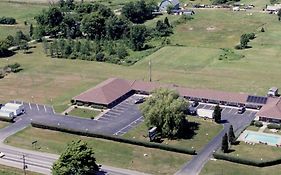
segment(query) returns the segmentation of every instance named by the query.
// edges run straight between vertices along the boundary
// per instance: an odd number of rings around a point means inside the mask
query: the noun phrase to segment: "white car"
[[[3,158],[5,155],[3,152],[0,152],[0,158]]]

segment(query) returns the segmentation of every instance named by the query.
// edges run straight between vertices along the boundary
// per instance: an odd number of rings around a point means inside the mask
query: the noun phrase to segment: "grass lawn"
[[[271,129],[266,128],[264,131],[264,133],[274,134],[281,135],[281,131],[279,129],[278,132],[274,133],[271,131],[269,130]]]
[[[76,116],[84,118],[90,118],[95,117],[99,114],[101,113],[99,111],[86,109],[74,108],[69,114],[69,115]]]
[[[243,142],[239,142],[241,143],[238,145],[232,145],[230,149],[234,151],[230,153],[227,154],[233,156],[237,156],[237,155],[242,158],[254,160],[261,160],[262,157],[262,160],[270,160],[274,159],[279,158],[281,157],[281,149],[274,146],[265,145],[261,144],[250,145]]]
[[[0,174],[3,175],[21,175],[23,174],[23,170],[21,169],[16,168],[2,165],[0,165]],[[26,175],[41,175],[41,174],[33,172],[28,171],[27,170]]]
[[[281,173],[281,165],[279,165],[267,167],[262,168],[250,166],[239,164],[229,162],[220,160],[216,160],[218,161],[210,161],[205,165],[200,174],[201,175],[270,175],[280,175]]]
[[[222,128],[222,126],[215,123],[209,120],[205,120],[200,118],[190,116],[189,118],[188,116],[188,121],[192,123],[195,129],[194,128],[194,133],[187,133],[187,135],[188,139],[171,140],[165,139],[164,138],[163,144],[165,144],[186,148],[192,148],[192,147],[198,151],[202,148],[214,137],[219,133]],[[144,123],[134,129],[125,134],[124,137],[129,138],[134,138],[136,139],[148,141],[148,138],[143,137],[147,135],[147,128]]]
[[[5,127],[9,125],[11,123],[8,122],[0,121],[0,129]]]
[[[246,130],[257,131],[261,128],[254,126],[248,126],[246,129]]]
[[[73,140],[80,139],[86,141],[89,145],[93,147],[95,151],[95,155],[98,163],[109,165],[122,168],[126,168],[140,171],[155,174],[172,174],[176,172],[184,163],[191,159],[191,155],[188,155],[153,149],[121,143],[100,139],[84,137],[60,132],[41,129],[30,127],[8,138],[5,142],[10,145],[27,149],[33,149],[31,143],[32,141],[37,140],[38,142],[39,151],[60,154],[65,148],[67,144]],[[148,156],[144,156],[144,154],[148,154]]]
[[[9,17],[13,17],[16,19],[17,23],[16,25],[11,25],[13,26],[7,25],[0,25],[0,39],[4,38],[8,35],[14,35],[17,31],[21,30],[25,33],[28,34],[29,30],[29,26],[31,23],[35,24],[34,16],[39,13],[42,12],[40,11],[48,6],[44,5],[28,4],[16,3],[12,3],[0,1],[0,17],[5,16]],[[24,25],[24,21],[25,21],[29,24],[28,25]]]

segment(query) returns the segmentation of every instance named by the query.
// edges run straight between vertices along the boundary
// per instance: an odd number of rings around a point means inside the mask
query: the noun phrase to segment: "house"
[[[271,87],[268,92],[267,95],[271,97],[279,96],[278,95],[278,88],[276,87]]]
[[[269,98],[268,103],[262,107],[258,113],[256,115],[259,121],[261,121],[273,123],[281,123],[281,99],[279,98]]]
[[[167,11],[167,7],[170,6],[172,6],[174,10],[180,9],[179,8],[180,4],[179,0],[162,0],[162,1],[159,6],[159,11]]]
[[[184,9],[180,9],[176,10],[172,10],[171,13],[175,15],[193,15],[196,13],[192,10]]]
[[[276,4],[272,6],[267,6],[266,9],[267,12],[277,14],[277,13],[281,8],[281,4]]]

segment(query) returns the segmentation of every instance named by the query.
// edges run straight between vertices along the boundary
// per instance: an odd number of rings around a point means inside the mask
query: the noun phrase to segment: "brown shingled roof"
[[[105,104],[107,105],[131,91],[131,86],[132,82],[123,79],[115,78],[111,78],[99,84],[95,87],[88,90],[73,98],[76,100],[85,102],[89,102],[99,104]]]
[[[279,98],[268,98],[269,100],[267,104],[263,106],[260,110],[256,115],[260,117],[263,117],[277,119],[281,119],[281,99]]]

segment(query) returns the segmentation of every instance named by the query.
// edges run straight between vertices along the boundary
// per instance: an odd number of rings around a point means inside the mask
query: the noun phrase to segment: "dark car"
[[[196,108],[191,105],[188,107],[187,114],[192,115],[197,115],[197,111]]]
[[[246,110],[246,108],[245,107],[241,107],[239,108],[237,113],[239,114],[243,114]]]
[[[196,107],[200,104],[199,103],[198,101],[194,101],[191,105],[192,107]]]
[[[145,99],[144,97],[139,97],[141,98],[137,98],[134,102],[136,104],[142,103],[146,100]]]

